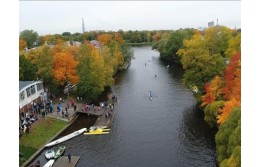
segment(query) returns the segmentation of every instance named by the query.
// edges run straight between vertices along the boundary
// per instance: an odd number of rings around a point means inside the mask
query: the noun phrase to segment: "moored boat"
[[[65,146],[61,146],[56,149],[58,150],[55,150],[54,160],[55,159],[56,159],[60,157],[65,151],[66,147]]]
[[[53,146],[57,144],[61,143],[68,140],[81,134],[85,131],[87,130],[87,128],[83,128],[79,130],[72,133],[61,138],[51,142],[45,145],[45,147],[48,147]]]
[[[101,128],[97,128],[95,129],[91,129],[87,132],[84,133],[84,135],[95,135],[108,134],[110,129],[105,130]]]
[[[55,153],[54,150],[55,149],[50,149],[52,150],[47,150],[45,153],[45,155],[46,159],[50,159],[54,158]]]
[[[49,160],[43,167],[52,167],[53,163],[54,165],[55,160],[53,159]]]

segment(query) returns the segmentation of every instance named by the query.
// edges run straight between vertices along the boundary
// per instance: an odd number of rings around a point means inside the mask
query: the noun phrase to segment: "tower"
[[[84,33],[85,32],[84,19],[82,17],[82,33]]]

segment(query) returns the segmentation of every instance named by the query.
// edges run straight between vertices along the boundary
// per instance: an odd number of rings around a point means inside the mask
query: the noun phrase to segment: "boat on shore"
[[[52,150],[47,150],[45,153],[46,160],[47,158],[48,160],[54,158],[55,153],[54,149],[50,149]]]
[[[54,165],[55,160],[53,159],[49,160],[43,167],[52,167],[53,163]]]
[[[81,134],[87,130],[87,128],[83,128],[70,134],[56,140],[49,143],[44,146],[46,147],[50,147],[63,142],[68,140]]]
[[[65,146],[61,146],[56,149],[58,150],[55,150],[55,152],[54,159],[58,159],[60,156],[64,154],[66,147]]]

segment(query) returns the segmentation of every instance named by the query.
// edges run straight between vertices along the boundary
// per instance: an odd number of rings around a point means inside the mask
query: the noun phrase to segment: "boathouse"
[[[20,112],[26,112],[30,109],[33,102],[44,101],[42,100],[47,100],[47,94],[48,93],[44,92],[43,83],[42,81],[19,81],[19,108]]]

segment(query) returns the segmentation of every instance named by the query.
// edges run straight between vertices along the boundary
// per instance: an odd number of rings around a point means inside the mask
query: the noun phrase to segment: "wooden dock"
[[[56,160],[53,166],[54,167],[75,167],[80,158],[80,157],[75,156],[71,156],[71,162],[69,162],[68,157],[69,156],[63,156],[59,157],[57,161]]]
[[[93,110],[93,109],[85,111],[84,110],[82,111],[83,110],[79,111],[81,110],[77,111],[77,113],[82,113],[90,115],[100,116],[104,114],[104,109],[101,108],[100,110]]]

